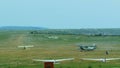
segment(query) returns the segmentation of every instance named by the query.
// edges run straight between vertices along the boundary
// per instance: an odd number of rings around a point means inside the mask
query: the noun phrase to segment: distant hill
[[[105,35],[103,36],[108,35],[120,35],[120,28],[111,28],[107,29],[49,29],[45,30],[33,31],[30,33],[35,34],[60,34],[69,35],[67,34],[74,35],[90,35],[97,36],[101,36]]]
[[[0,30],[39,30],[48,29],[43,27],[38,27],[26,26],[2,26],[1,28],[0,26]]]
[[[1,28],[0,26],[0,30],[31,30],[30,33],[33,34],[55,34],[70,35],[89,35],[98,36],[113,35],[119,35],[120,37],[120,28],[113,28],[101,29],[103,28],[99,29],[50,29],[42,27],[38,27],[26,26],[2,26]]]

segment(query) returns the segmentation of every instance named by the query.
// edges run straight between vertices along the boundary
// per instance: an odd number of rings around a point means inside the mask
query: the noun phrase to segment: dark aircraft
[[[96,45],[94,44],[92,45],[81,45],[79,46],[82,52],[83,51],[91,51],[96,49]]]

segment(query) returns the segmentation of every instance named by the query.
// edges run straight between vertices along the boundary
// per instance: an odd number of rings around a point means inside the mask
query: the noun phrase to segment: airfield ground
[[[113,61],[104,63],[100,62],[90,61],[83,61],[79,59],[82,58],[116,58],[120,58],[120,36],[93,36],[75,35],[59,35],[41,34],[30,34],[29,31],[0,31],[0,68],[43,68],[43,63],[41,62],[36,62],[31,59],[53,59],[70,58],[75,58],[75,60],[71,61],[65,61],[55,65],[55,68],[89,68],[90,65],[91,67],[92,68],[120,68],[120,60]],[[97,45],[97,49],[93,51],[89,51],[81,52],[79,49],[78,44],[92,45],[94,43]],[[33,48],[29,48],[25,50],[21,48],[19,48],[17,47],[22,45],[34,45],[34,47]],[[109,51],[109,55],[106,55],[105,52],[107,50]]]

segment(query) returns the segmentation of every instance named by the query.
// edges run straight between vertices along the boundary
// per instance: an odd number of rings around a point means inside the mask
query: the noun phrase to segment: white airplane
[[[120,58],[101,58],[99,59],[95,58],[97,59],[93,58],[83,58],[80,60],[86,60],[95,61],[99,61],[104,62],[112,60],[120,60]]]
[[[33,61],[37,61],[46,62],[53,62],[55,64],[59,64],[59,62],[69,60],[74,60],[74,58],[69,58],[65,59],[59,59],[53,60],[55,59],[49,60],[43,60],[37,59],[33,59]]]
[[[28,48],[35,47],[33,45],[30,45],[26,46],[18,46],[18,48],[22,48],[27,49]]]

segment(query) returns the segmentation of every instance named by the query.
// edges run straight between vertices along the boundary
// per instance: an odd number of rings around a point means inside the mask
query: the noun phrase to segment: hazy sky
[[[120,26],[120,0],[0,0],[0,26],[38,26],[50,28],[119,28]]]

